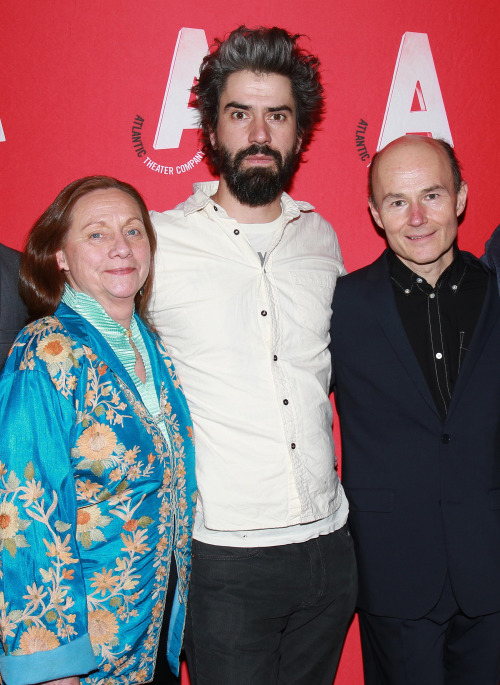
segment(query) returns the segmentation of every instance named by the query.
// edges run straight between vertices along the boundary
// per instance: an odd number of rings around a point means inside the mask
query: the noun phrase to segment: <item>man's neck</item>
[[[230,217],[243,224],[264,223],[270,223],[279,217],[281,213],[281,196],[279,195],[274,201],[269,204],[254,207],[240,203],[231,193],[228,188],[223,176],[221,177],[217,191],[212,197],[213,201],[222,207]]]

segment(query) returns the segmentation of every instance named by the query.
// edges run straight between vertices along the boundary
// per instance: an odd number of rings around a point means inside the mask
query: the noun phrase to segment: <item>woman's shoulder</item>
[[[47,373],[53,378],[63,375],[72,375],[76,378],[81,371],[82,363],[92,353],[77,336],[70,334],[58,316],[54,314],[37,320],[24,327],[17,336],[9,353],[3,372],[3,376],[18,371],[35,371]]]

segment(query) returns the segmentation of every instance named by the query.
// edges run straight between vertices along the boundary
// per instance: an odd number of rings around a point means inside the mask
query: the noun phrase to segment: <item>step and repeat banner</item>
[[[216,36],[222,38],[237,25],[277,25],[303,35],[302,47],[320,57],[327,99],[326,116],[307,153],[291,188],[294,198],[310,202],[335,226],[349,271],[373,261],[386,245],[370,220],[367,205],[367,169],[376,150],[404,133],[420,133],[444,138],[454,145],[469,185],[469,202],[459,234],[459,246],[480,256],[486,239],[500,222],[499,120],[500,104],[499,32],[500,14],[496,0],[456,0],[452,3],[433,0],[333,0],[305,3],[300,0],[257,0],[243,5],[216,0],[204,4],[194,0],[52,0],[4,1],[0,26],[0,242],[21,249],[30,226],[67,182],[89,174],[108,174],[129,182],[139,188],[150,208],[161,211],[172,207],[190,195],[193,182],[211,179],[200,148],[196,120],[189,93],[201,60]],[[361,685],[363,681],[356,622],[350,629],[336,685]]]

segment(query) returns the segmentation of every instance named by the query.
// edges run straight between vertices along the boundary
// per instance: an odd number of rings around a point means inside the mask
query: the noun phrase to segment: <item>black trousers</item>
[[[279,683],[290,685],[332,685],[347,629],[353,614],[357,589],[357,575],[352,539],[346,526],[340,530],[304,543],[258,548],[240,548],[209,545],[193,540],[193,559],[185,646],[192,685],[275,685]]]
[[[360,611],[359,618],[365,676],[365,685],[500,685],[500,612],[472,618],[465,616],[456,601],[448,578],[439,601],[427,616],[414,620],[376,616]]]

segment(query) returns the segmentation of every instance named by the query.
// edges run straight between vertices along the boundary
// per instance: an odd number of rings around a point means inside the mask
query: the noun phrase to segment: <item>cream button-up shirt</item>
[[[205,527],[218,531],[240,531],[285,527],[324,519],[338,511],[345,520],[344,494],[335,469],[331,404],[329,400],[330,360],[328,349],[332,295],[337,278],[345,272],[337,238],[331,226],[306,202],[295,202],[285,193],[281,199],[283,219],[272,238],[263,263],[239,228],[239,224],[211,199],[217,188],[217,182],[195,184],[193,196],[172,211],[150,213],[158,236],[153,305],[153,319],[171,355],[187,398],[195,428],[196,472]]]

